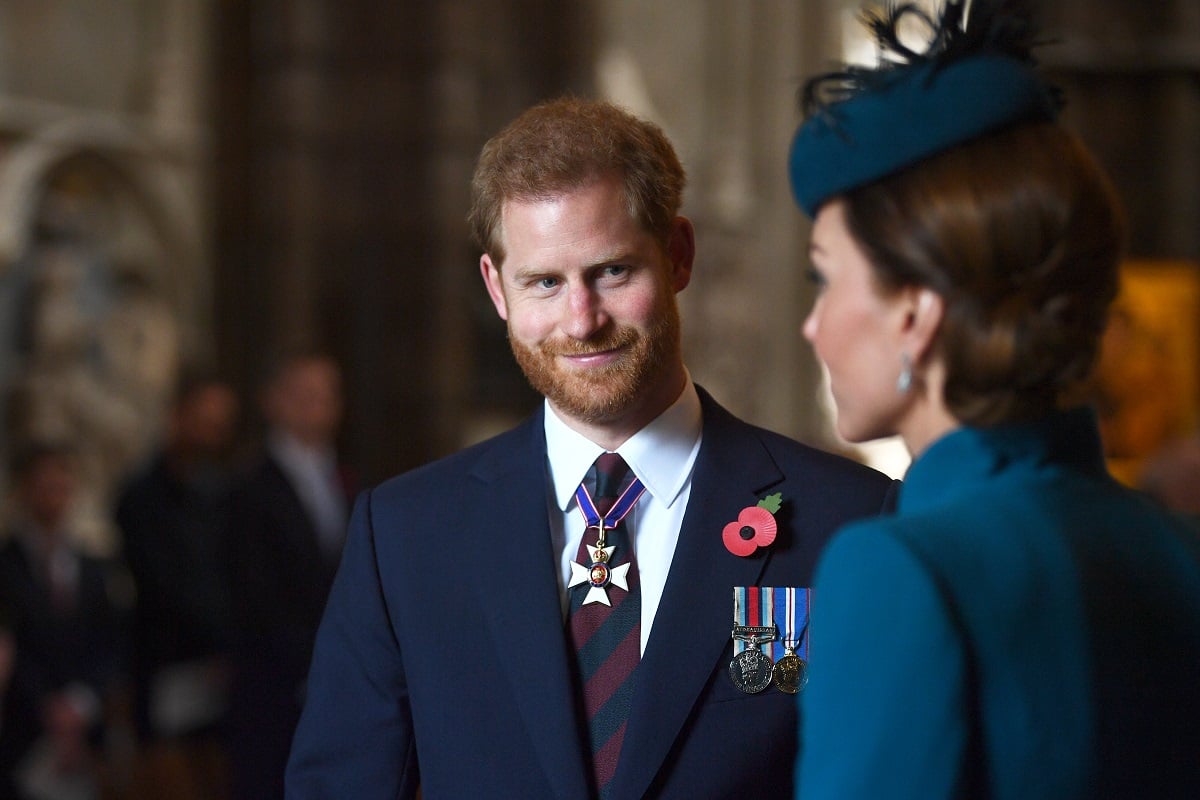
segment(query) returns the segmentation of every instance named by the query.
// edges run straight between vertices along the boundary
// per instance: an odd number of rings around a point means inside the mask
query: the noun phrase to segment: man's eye
[[[536,281],[536,286],[541,289],[552,289],[559,285],[558,279],[550,277],[545,277]]]
[[[815,269],[811,268],[806,271],[807,279],[819,290],[823,289],[828,285],[824,275]]]

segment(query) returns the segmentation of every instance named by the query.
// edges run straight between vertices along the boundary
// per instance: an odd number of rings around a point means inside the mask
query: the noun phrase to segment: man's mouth
[[[587,367],[604,366],[616,360],[624,351],[623,346],[604,349],[560,352],[559,357],[576,366]]]

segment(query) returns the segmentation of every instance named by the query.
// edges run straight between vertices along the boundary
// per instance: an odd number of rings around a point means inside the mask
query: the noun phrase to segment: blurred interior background
[[[909,459],[895,441],[852,448],[834,437],[824,378],[799,330],[813,298],[805,277],[808,224],[790,199],[784,167],[804,77],[842,62],[874,59],[856,20],[855,0],[0,0],[0,532],[0,796],[11,778],[62,800],[224,800],[272,796],[243,786],[242,776],[280,784],[282,768],[239,742],[281,743],[284,759],[308,657],[264,662],[286,700],[265,713],[262,689],[246,693],[246,645],[271,640],[246,620],[261,609],[236,591],[278,572],[269,597],[291,638],[299,606],[308,601],[314,629],[326,589],[309,575],[331,575],[339,551],[300,548],[304,509],[294,509],[282,547],[226,493],[241,479],[225,471],[229,429],[245,462],[294,410],[287,397],[323,397],[313,408],[337,429],[338,492],[380,481],[508,427],[540,402],[519,373],[479,277],[478,256],[467,235],[468,182],[481,145],[529,104],[565,93],[605,97],[659,123],[673,140],[691,177],[684,210],[697,224],[698,254],[694,279],[682,296],[685,355],[694,378],[742,417],[902,475]],[[1129,212],[1131,250],[1093,389],[1110,464],[1116,476],[1200,517],[1200,5],[1193,0],[1039,0],[1049,41],[1041,59],[1068,99],[1064,118],[1108,168]],[[75,581],[73,602],[31,612],[12,600],[34,529],[56,548],[63,532],[83,554],[106,557],[104,583]],[[36,662],[47,630],[65,655],[59,668],[93,677],[90,709],[75,708],[78,692],[31,692],[21,664]],[[202,401],[173,404],[176,387],[199,367],[225,380]],[[37,471],[10,457],[26,443],[69,442],[70,461],[46,453]],[[341,372],[343,407],[326,361],[274,372],[280,353],[331,354]],[[96,632],[99,609],[113,617],[105,639],[113,670],[92,676],[102,650],[77,632]],[[270,541],[259,560],[226,545],[252,543]],[[258,399],[269,374],[274,401],[265,420]],[[70,551],[75,577],[101,566]],[[280,494],[261,492],[263,506],[278,512]],[[295,681],[279,680],[283,662],[296,669]]]
[[[79,447],[86,475],[81,529],[100,551],[113,546],[109,511],[116,482],[158,441],[174,377],[196,362],[218,366],[250,407],[272,353],[297,346],[325,347],[344,369],[346,414],[339,447],[368,484],[476,441],[526,414],[537,401],[510,358],[501,323],[485,297],[465,223],[469,178],[480,145],[524,107],[563,92],[604,96],[658,122],[672,137],[690,174],[685,211],[697,223],[699,252],[695,280],[682,296],[686,356],[694,377],[741,415],[823,447],[845,449],[832,435],[818,367],[798,331],[811,299],[803,274],[808,225],[789,199],[784,166],[803,76],[864,53],[853,0],[145,0],[0,0],[0,449],[33,434],[70,437]],[[1115,470],[1133,483],[1147,455],[1196,430],[1200,261],[1200,5],[1190,0],[1043,0],[1045,28],[1057,43],[1042,50],[1043,62],[1069,98],[1065,119],[1089,143],[1113,176],[1131,219],[1130,284],[1106,358],[1098,393]],[[901,473],[904,457],[876,447],[859,453]],[[249,441],[258,433],[251,415],[241,434]]]

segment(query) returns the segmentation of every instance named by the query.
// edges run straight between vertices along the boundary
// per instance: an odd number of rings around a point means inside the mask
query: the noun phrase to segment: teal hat
[[[854,67],[812,79],[805,88],[805,105],[810,115],[797,131],[790,148],[789,173],[793,194],[799,207],[811,217],[828,198],[872,182],[958,144],[1021,121],[1054,120],[1061,104],[1057,91],[1040,78],[1029,55],[1031,26],[1026,18],[1013,14],[1010,4],[975,1],[970,28],[962,28],[963,0],[949,0],[937,24],[912,4],[890,7],[884,16],[864,16],[885,53],[893,52],[874,69]],[[928,52],[917,54],[900,45],[896,30],[899,19],[906,14],[916,14],[935,31]],[[820,91],[834,94],[833,100],[822,100]]]

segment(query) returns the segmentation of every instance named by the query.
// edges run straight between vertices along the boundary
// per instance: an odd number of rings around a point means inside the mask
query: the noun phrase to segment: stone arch
[[[0,387],[0,440],[8,450],[29,438],[68,439],[80,454],[82,481],[76,527],[84,543],[104,552],[116,546],[111,523],[112,500],[121,479],[154,445],[182,352],[196,259],[182,223],[188,211],[155,174],[151,150],[137,137],[117,127],[91,124],[65,124],[45,129],[6,156],[0,168]]]

